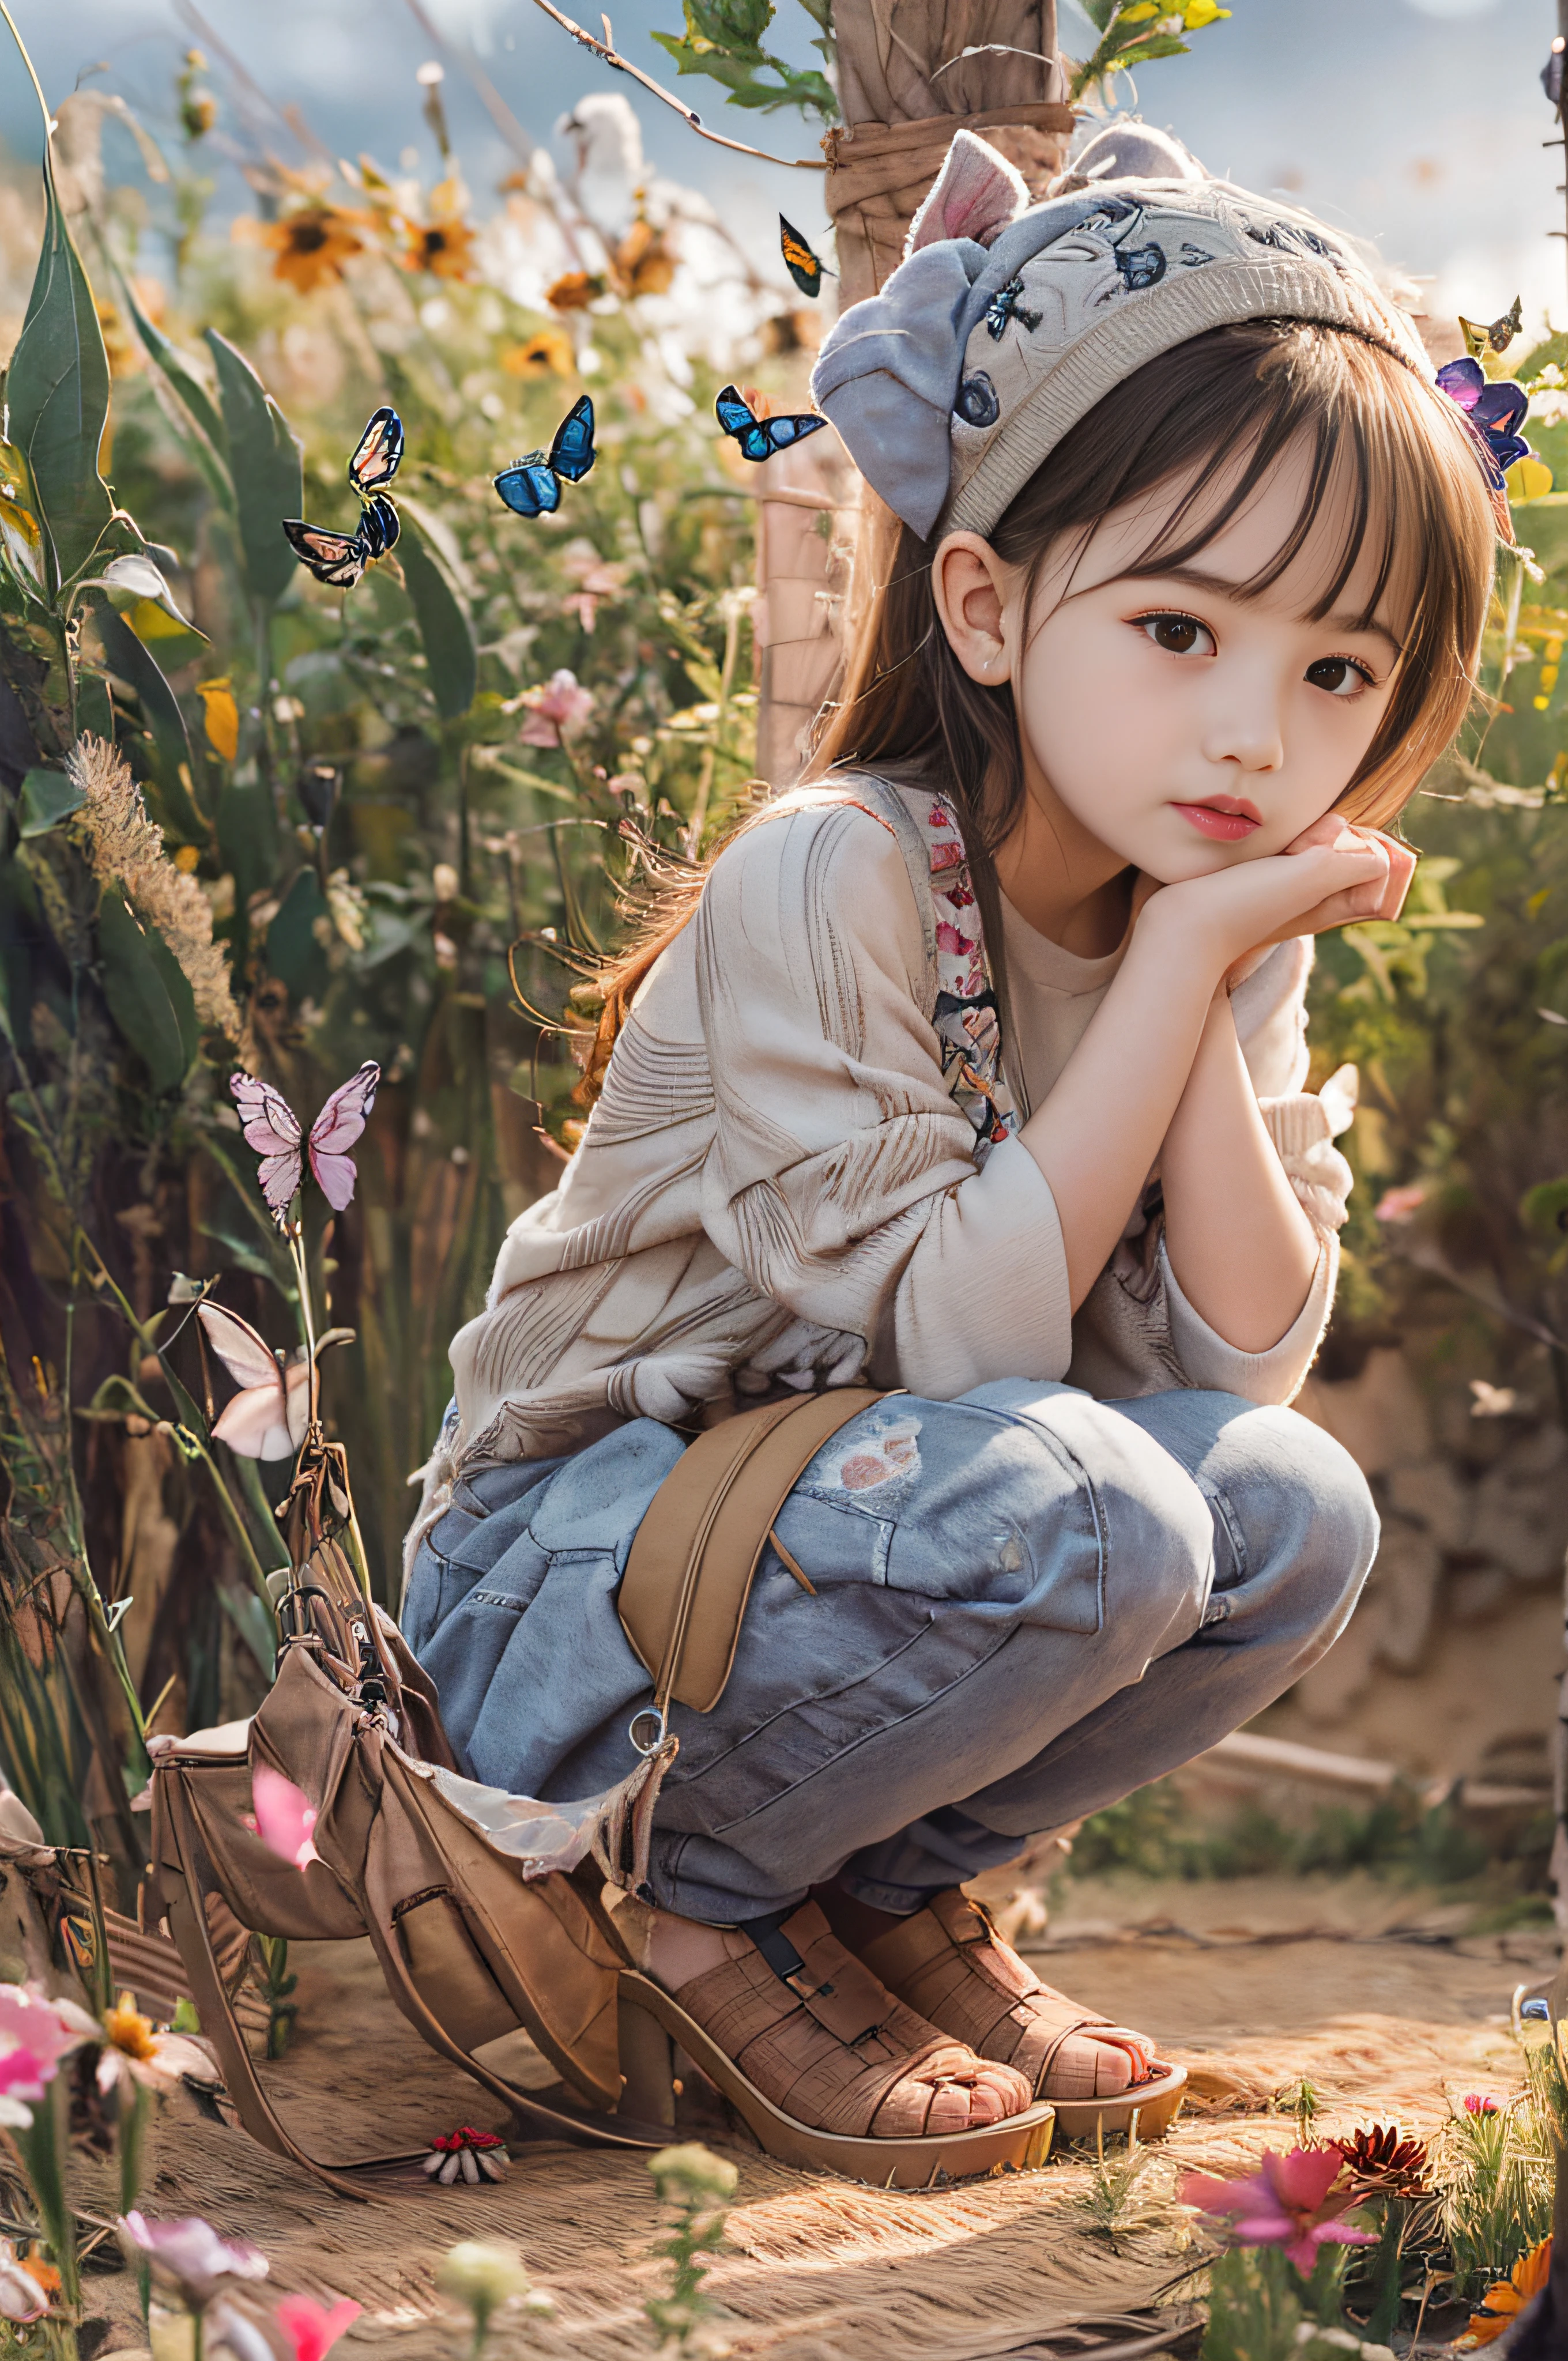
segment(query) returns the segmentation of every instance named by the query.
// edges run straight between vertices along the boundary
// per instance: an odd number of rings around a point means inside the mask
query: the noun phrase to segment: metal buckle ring
[[[628,1736],[635,1751],[645,1760],[656,1753],[663,1743],[667,1733],[666,1711],[658,1705],[640,1709],[632,1719],[628,1730]],[[638,1733],[641,1725],[651,1722],[654,1727],[654,1736],[645,1744]]]

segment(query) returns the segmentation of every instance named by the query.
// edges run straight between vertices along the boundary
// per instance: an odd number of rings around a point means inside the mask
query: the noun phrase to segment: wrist
[[[1223,994],[1227,972],[1235,956],[1224,929],[1215,925],[1206,896],[1193,896],[1187,884],[1166,886],[1146,903],[1135,923],[1135,940],[1142,940],[1172,969],[1204,985],[1210,996]]]

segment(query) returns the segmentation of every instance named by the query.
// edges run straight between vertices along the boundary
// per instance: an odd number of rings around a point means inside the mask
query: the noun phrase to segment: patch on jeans
[[[801,1481],[804,1488],[819,1495],[839,1492],[861,1497],[917,1475],[921,1465],[917,1439],[922,1421],[906,1415],[864,1429],[848,1438],[836,1438],[814,1460]]]

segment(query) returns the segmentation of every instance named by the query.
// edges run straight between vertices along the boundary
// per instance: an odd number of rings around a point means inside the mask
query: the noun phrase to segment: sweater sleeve
[[[1002,1376],[1061,1378],[1072,1350],[1065,1251],[1051,1190],[1025,1148],[1006,1140],[976,1170],[971,1126],[948,1095],[926,1003],[927,987],[920,917],[899,843],[892,829],[859,806],[824,802],[777,814],[743,834],[714,864],[695,923],[697,997],[716,1093],[715,1138],[703,1172],[702,1224],[719,1251],[762,1292],[812,1324],[863,1342],[910,1389],[943,1399]]]

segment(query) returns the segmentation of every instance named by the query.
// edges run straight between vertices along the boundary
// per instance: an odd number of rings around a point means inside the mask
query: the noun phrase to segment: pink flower
[[[948,921],[943,920],[937,923],[936,938],[938,948],[950,956],[963,958],[973,952],[976,948],[975,943]]]
[[[165,2222],[150,2222],[137,2210],[125,2215],[120,2225],[123,2242],[149,2263],[155,2278],[174,2289],[190,2309],[200,2309],[208,2302],[219,2283],[226,2279],[258,2280],[268,2276],[268,2260],[256,2247],[224,2240],[203,2218],[191,2217]]]
[[[282,1774],[263,1763],[256,1763],[252,1770],[252,1789],[256,1830],[269,1849],[280,1859],[302,1870],[311,1861],[321,1859],[312,1839],[318,1814],[303,1793]]]
[[[0,2055],[0,2101],[35,2101],[43,2099],[46,2086],[56,2070],[27,2048],[19,2046]]]
[[[1498,2101],[1487,2094],[1471,2093],[1464,2096],[1462,2103],[1465,2112],[1473,2115],[1483,2116],[1491,2116],[1499,2114]]]
[[[70,2000],[50,2000],[38,1984],[20,1985],[0,1985],[0,2049],[7,2058],[18,2050],[26,2051],[44,2081],[51,2080],[61,2059],[85,2043],[102,2038],[97,2022],[83,2009]]]
[[[521,701],[528,712],[520,735],[522,743],[541,747],[559,747],[565,732],[581,727],[594,709],[593,693],[581,686],[572,670],[558,669],[548,683],[525,692]]]
[[[1390,1189],[1384,1193],[1375,1210],[1375,1217],[1380,1222],[1401,1223],[1410,1220],[1424,1202],[1429,1192],[1426,1182],[1418,1182]]]
[[[1180,2201],[1212,2215],[1228,2220],[1230,2236],[1240,2245],[1278,2245],[1299,2273],[1310,2275],[1322,2243],[1376,2244],[1372,2234],[1345,2227],[1336,2217],[1356,2202],[1353,2191],[1331,2198],[1330,2191],[1343,2169],[1343,2158],[1337,2147],[1296,2150],[1286,2156],[1265,2152],[1257,2177],[1230,2183],[1190,2173],[1181,2183]]]
[[[283,2297],[276,2308],[277,2320],[291,2342],[296,2361],[321,2361],[333,2345],[361,2312],[361,2304],[345,2298],[328,2308],[305,2294]]]

